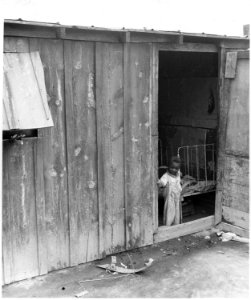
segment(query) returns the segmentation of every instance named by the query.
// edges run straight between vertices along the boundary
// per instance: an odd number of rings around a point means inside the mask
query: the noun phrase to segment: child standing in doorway
[[[181,205],[181,190],[182,192],[180,173],[181,161],[179,157],[172,157],[170,161],[168,169],[166,173],[162,176],[158,182],[162,195],[165,199],[164,208],[164,225],[168,226],[180,224],[181,220],[181,215],[180,217],[181,211],[180,207]]]

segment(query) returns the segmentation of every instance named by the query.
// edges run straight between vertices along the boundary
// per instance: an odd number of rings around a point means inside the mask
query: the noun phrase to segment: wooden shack
[[[5,20],[4,29],[4,51],[9,70],[5,70],[7,91],[4,110],[7,124],[3,135],[3,223],[2,227],[3,247],[3,284],[9,283],[102,258],[107,255],[148,245],[212,227],[216,225],[244,236],[248,234],[249,208],[248,184],[249,132],[249,38],[162,31],[130,30],[111,30],[102,28],[69,26],[45,23]],[[204,145],[204,159],[209,158],[205,144],[215,144],[215,161],[211,170],[216,184],[214,192],[215,207],[212,214],[174,226],[159,226],[158,208],[159,204],[157,182],[161,165],[181,147]],[[15,65],[27,60],[32,62],[34,70],[29,72]],[[19,140],[11,138],[11,129],[25,130]],[[14,106],[23,103],[23,116],[19,116]],[[208,181],[210,163],[206,162],[204,171]],[[37,96],[40,100],[34,110],[30,108]],[[23,80],[23,88],[17,94],[19,81]],[[34,59],[41,60],[43,73],[38,63],[34,65]],[[37,85],[27,78],[34,75]],[[37,94],[33,90],[36,86],[41,95],[41,100]],[[17,75],[16,67],[20,69],[20,77],[12,79]],[[35,113],[39,107],[44,110],[43,114]],[[13,64],[8,59],[7,54],[12,54]],[[198,176],[202,171],[197,167]],[[20,127],[16,124],[28,124]]]

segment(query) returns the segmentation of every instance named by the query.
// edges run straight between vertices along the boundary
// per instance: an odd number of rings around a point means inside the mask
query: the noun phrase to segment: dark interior
[[[189,176],[196,179],[198,186],[204,184],[203,189],[198,191],[193,192],[190,196],[185,193],[184,201],[182,203],[182,223],[190,221],[214,214],[215,198],[215,189],[213,185],[215,181],[216,165],[216,155],[218,104],[218,57],[217,53],[184,52],[173,51],[159,51],[159,91],[158,98],[159,102],[158,113],[159,146],[158,149],[159,171],[159,179],[166,171],[171,157],[179,155],[182,161],[181,170],[182,175],[181,178]],[[164,199],[159,196],[158,204],[159,208],[159,226],[163,225],[163,217]]]
[[[27,129],[25,130],[9,130],[3,131],[2,135],[2,139],[5,140],[10,140],[8,141],[12,142],[16,140],[22,140],[24,138],[30,138],[37,137],[38,135],[38,130],[36,129]]]

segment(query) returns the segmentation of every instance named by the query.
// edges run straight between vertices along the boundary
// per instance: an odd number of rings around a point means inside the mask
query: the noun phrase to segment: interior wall
[[[159,63],[160,67],[159,94],[159,135],[164,153],[162,160],[158,164],[167,165],[170,157],[177,154],[178,147],[189,145],[195,145],[207,143],[216,143],[217,116],[218,112],[217,69],[212,69],[212,62],[214,65],[217,61],[204,60],[201,66],[199,54],[197,59],[193,58],[189,60],[189,53],[186,58],[179,59],[178,54],[182,56],[184,53],[175,53],[177,55],[167,58],[170,52],[165,52],[160,59]],[[206,71],[208,67],[208,74]]]

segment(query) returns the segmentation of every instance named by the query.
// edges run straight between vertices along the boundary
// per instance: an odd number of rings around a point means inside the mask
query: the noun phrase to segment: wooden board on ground
[[[194,233],[211,228],[214,226],[214,216],[211,216],[203,218],[197,220],[177,225],[173,226],[163,226],[159,227],[157,232],[154,235],[154,243],[157,243],[182,236]]]
[[[69,197],[69,225],[70,247],[70,266],[96,259],[98,258],[98,212],[97,191],[98,187],[97,168],[96,119],[96,106],[94,86],[94,76],[95,72],[94,65],[94,44],[87,42],[64,41],[65,74],[66,107],[67,123],[67,150]]]

